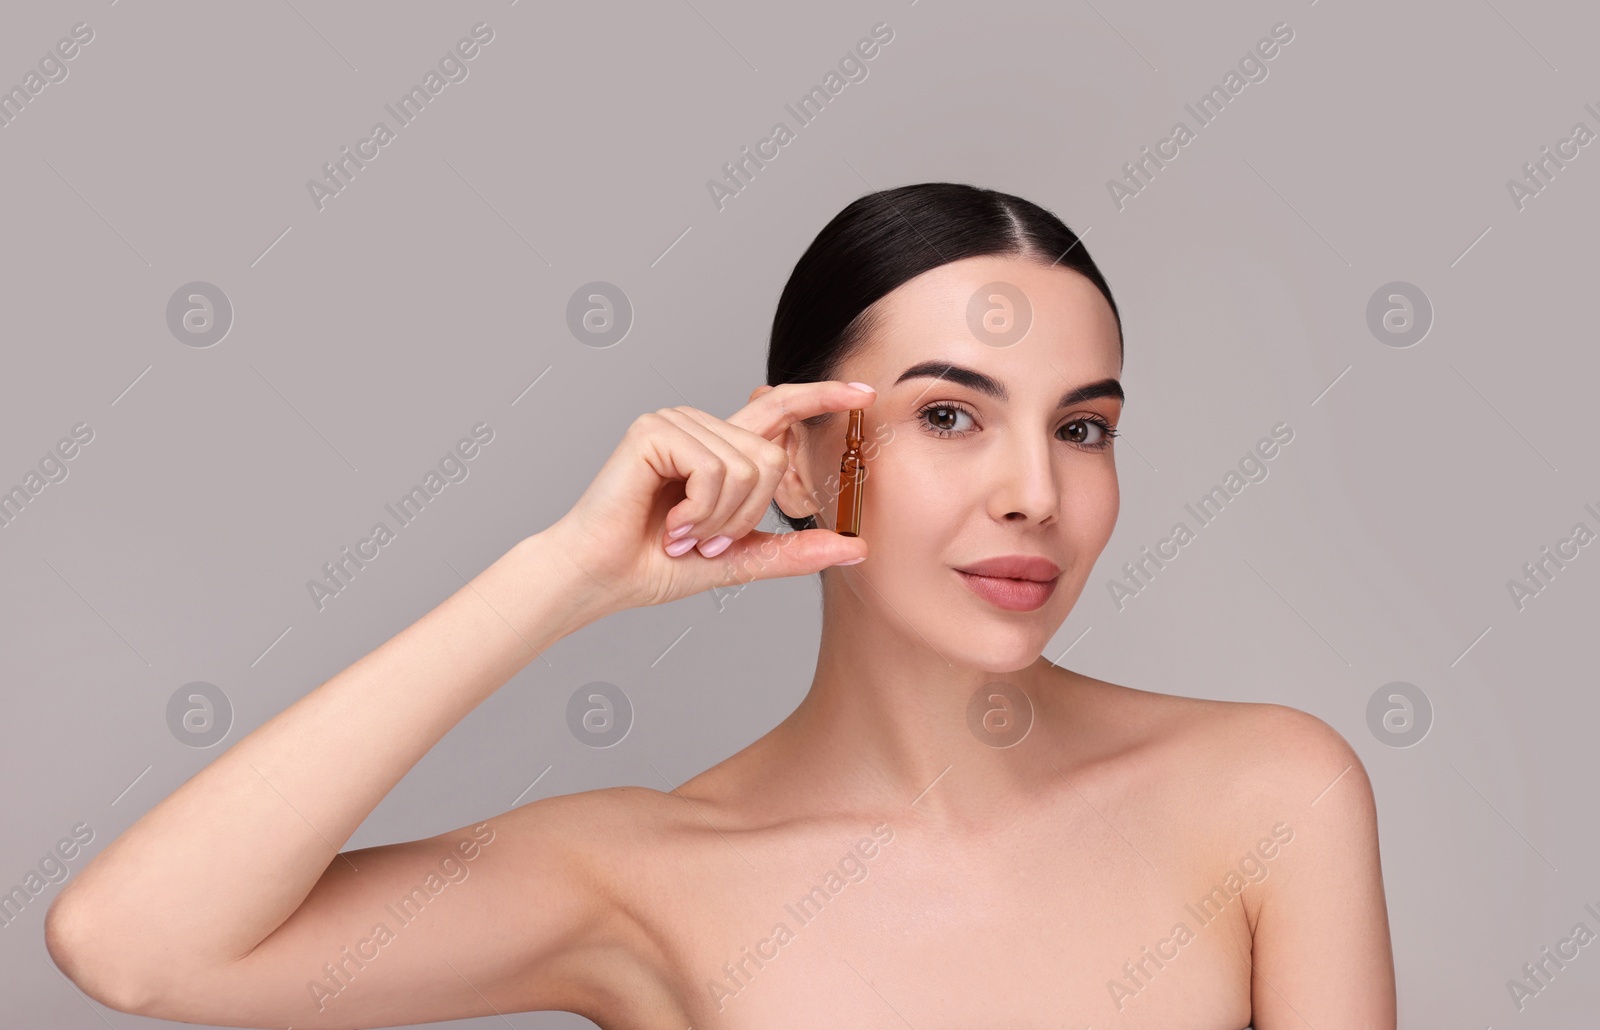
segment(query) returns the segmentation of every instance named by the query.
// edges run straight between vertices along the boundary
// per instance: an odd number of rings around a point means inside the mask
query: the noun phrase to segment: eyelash
[[[976,420],[975,413],[961,404],[941,401],[926,405],[917,412],[918,425],[925,431],[942,438],[963,437],[973,431],[958,432],[931,426],[926,421],[926,416],[929,412],[937,410],[951,410],[963,412]],[[1089,414],[1074,418],[1063,425],[1069,425],[1075,422],[1087,422],[1098,426],[1102,433],[1102,440],[1096,444],[1075,443],[1074,446],[1084,450],[1099,451],[1110,447],[1113,439],[1119,435],[1119,431],[1114,428],[1100,416],[1095,414]]]

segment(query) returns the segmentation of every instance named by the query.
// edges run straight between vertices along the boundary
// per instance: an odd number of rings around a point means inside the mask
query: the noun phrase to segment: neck
[[[1015,809],[1014,797],[1061,783],[1049,742],[1063,680],[1059,669],[1039,655],[1016,670],[973,664],[973,641],[928,641],[907,620],[891,614],[889,623],[879,614],[885,606],[863,604],[874,595],[870,581],[846,584],[825,575],[823,629],[813,686],[796,710],[774,731],[792,771],[801,774],[817,793],[905,811],[954,829],[983,827]],[[1027,695],[1017,707],[997,698],[1005,684]],[[1007,724],[1029,727],[1019,743],[1005,748]],[[858,577],[856,570],[833,570]]]

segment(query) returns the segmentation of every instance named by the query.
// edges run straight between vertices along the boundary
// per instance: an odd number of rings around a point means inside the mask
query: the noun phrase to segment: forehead
[[[1019,376],[1036,374],[1050,364],[1073,379],[1088,375],[1117,375],[1121,365],[1116,318],[1101,291],[1082,274],[1068,268],[1007,256],[983,256],[946,263],[908,281],[877,302],[878,323],[869,352],[862,355],[882,375],[897,375],[904,367],[921,360],[941,357],[1004,374],[1007,368]],[[1059,376],[1044,385],[1055,386]]]

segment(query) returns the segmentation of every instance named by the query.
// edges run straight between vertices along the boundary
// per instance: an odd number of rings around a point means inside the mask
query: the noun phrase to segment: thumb
[[[861,538],[844,536],[828,529],[817,528],[783,533],[751,531],[720,557],[733,565],[733,575],[740,582],[811,574],[846,561],[867,556],[869,548]]]

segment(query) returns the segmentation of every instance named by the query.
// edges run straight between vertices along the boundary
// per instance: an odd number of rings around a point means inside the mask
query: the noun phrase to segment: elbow
[[[143,1015],[149,1011],[153,999],[149,983],[130,969],[127,962],[118,958],[103,935],[95,936],[93,914],[84,912],[80,903],[62,904],[66,895],[56,897],[46,914],[44,929],[46,950],[56,966],[80,991],[104,1006],[125,1013]]]

